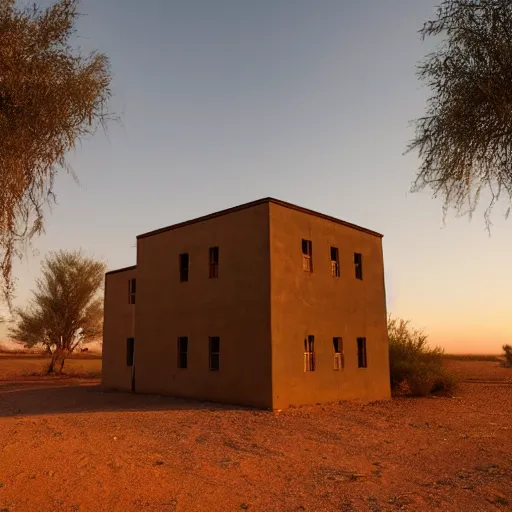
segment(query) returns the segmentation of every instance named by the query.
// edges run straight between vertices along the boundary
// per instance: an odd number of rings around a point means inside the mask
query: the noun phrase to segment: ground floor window
[[[127,343],[126,362],[127,366],[133,366],[134,354],[134,338],[129,338],[127,339]]]
[[[361,368],[366,368],[367,366],[367,357],[366,342],[366,338],[362,337],[358,338],[357,337],[357,341],[358,363],[358,367]]]
[[[334,360],[333,369],[336,370],[340,370],[344,368],[344,360],[343,341],[341,337],[333,337]]]
[[[314,336],[309,334],[304,341],[304,372],[311,371],[315,371],[315,365]]]
[[[210,371],[220,371],[220,337],[209,337],[209,365]]]
[[[188,366],[188,337],[178,337],[178,368],[186,369]]]

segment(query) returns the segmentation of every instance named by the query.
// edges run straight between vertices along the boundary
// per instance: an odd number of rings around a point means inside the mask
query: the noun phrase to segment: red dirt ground
[[[396,399],[386,402],[337,404],[293,409],[277,413],[102,390],[97,379],[53,378],[32,377],[18,371],[16,364],[0,358],[0,511],[78,511],[83,512],[120,511],[308,511],[479,511],[512,510],[512,389],[511,370],[502,371],[494,362],[450,361],[450,367],[466,380],[473,376],[489,383],[463,382],[454,398]]]

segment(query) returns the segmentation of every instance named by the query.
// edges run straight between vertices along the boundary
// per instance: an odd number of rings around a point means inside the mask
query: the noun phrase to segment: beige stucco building
[[[277,409],[295,405],[350,399],[376,400],[390,397],[389,369],[382,236],[370,230],[278,200],[267,198],[137,236],[137,265],[106,273],[103,357],[103,383],[106,387]]]

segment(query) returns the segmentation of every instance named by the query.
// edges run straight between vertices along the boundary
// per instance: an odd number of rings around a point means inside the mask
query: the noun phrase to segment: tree
[[[13,291],[12,266],[13,257],[21,254],[28,241],[43,231],[44,207],[55,203],[54,181],[58,171],[64,169],[71,171],[66,161],[67,154],[85,137],[94,133],[99,125],[105,126],[108,119],[112,118],[107,109],[110,92],[111,75],[107,56],[97,52],[83,54],[71,47],[70,42],[78,15],[78,0],[59,0],[46,9],[35,7],[19,9],[15,0],[0,0],[0,288],[10,305]]]
[[[492,208],[503,195],[509,204],[512,199],[512,2],[508,0],[444,0],[437,9],[436,18],[426,22],[420,32],[422,38],[432,37],[440,38],[441,42],[433,53],[428,54],[418,67],[418,76],[431,90],[432,94],[428,100],[424,117],[417,119],[415,137],[408,146],[408,151],[417,150],[421,163],[412,191],[431,188],[434,196],[444,198],[444,212],[453,207],[459,214],[473,214],[483,191],[490,197],[484,216],[489,229]]]
[[[72,252],[61,251],[48,255],[42,264],[42,277],[36,281],[36,289],[33,293],[34,297],[27,308],[16,310],[16,326],[10,330],[10,336],[28,348],[41,344],[52,358],[47,373],[57,373],[62,371],[65,360],[82,341],[89,341],[101,334],[103,321],[103,302],[100,293],[103,284],[106,265],[102,262],[86,257],[79,251]]]

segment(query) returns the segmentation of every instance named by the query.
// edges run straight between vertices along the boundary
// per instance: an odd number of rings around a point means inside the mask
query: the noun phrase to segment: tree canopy
[[[40,345],[53,355],[49,371],[61,371],[66,357],[81,343],[93,339],[101,334],[103,323],[103,301],[100,291],[104,282],[105,264],[85,256],[79,251],[72,252],[60,251],[48,256],[42,263],[42,277],[36,281],[36,288],[33,292],[33,299],[25,309],[19,309],[15,311],[16,324],[10,331],[10,336],[28,348]]]
[[[108,112],[111,76],[109,62],[105,55],[97,52],[86,54],[72,48],[71,41],[78,16],[78,0],[59,0],[45,10],[38,7],[18,8],[15,0],[0,0],[0,287],[9,302],[13,291],[12,268],[13,257],[19,254],[26,242],[43,230],[44,206],[54,203],[54,181],[58,171],[64,169],[70,170],[66,162],[66,155],[80,140],[91,134],[111,117]]]
[[[420,32],[422,39],[432,37],[440,41],[434,52],[427,55],[418,68],[418,76],[431,90],[424,116],[416,120],[416,135],[407,148],[418,152],[421,161],[420,168],[413,186],[414,191],[430,188],[434,196],[444,198],[444,209],[454,208],[459,213],[472,215],[483,193],[490,198],[484,214],[489,227],[492,208],[502,196],[510,203],[512,199],[512,2],[508,0],[445,0],[438,6],[435,18],[426,22]]]

